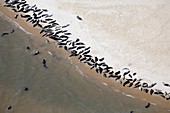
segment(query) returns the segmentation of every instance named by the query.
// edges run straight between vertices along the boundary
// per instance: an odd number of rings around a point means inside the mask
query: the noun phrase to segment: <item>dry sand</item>
[[[69,23],[71,26],[67,29],[73,34],[71,39],[80,38],[86,45],[91,47],[91,54],[100,57],[104,57],[107,64],[114,67],[114,70],[120,70],[127,67],[133,72],[137,72],[137,77],[140,78],[149,83],[157,82],[159,84],[154,88],[161,89],[164,91],[170,92],[170,88],[163,86],[162,82],[166,82],[169,83],[170,79],[169,73],[170,71],[170,33],[169,29],[170,25],[169,18],[170,20],[170,5],[168,0],[155,0],[151,1],[147,0],[142,1],[126,0],[125,2],[118,0],[109,0],[105,1],[101,0],[100,1],[92,0],[88,1],[80,0],[50,0],[46,1],[36,0],[26,0],[32,5],[36,4],[40,8],[47,8],[50,14],[53,14],[53,18],[57,20],[61,25],[65,25]],[[76,17],[78,14],[84,20],[79,21]]]

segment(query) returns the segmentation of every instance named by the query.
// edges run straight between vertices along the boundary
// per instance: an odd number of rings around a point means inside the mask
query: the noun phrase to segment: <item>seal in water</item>
[[[149,108],[150,107],[150,103],[148,101],[148,103],[145,107],[145,108]]]
[[[11,110],[12,108],[12,106],[10,106],[6,109]]]

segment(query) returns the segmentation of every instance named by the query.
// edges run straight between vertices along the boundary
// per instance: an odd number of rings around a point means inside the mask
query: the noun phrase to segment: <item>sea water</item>
[[[147,101],[141,100],[134,97],[130,95],[127,95],[114,88],[110,88],[105,84],[91,79],[85,76],[81,73],[77,71],[75,66],[68,60],[67,56],[62,56],[58,50],[58,48],[54,51],[58,54],[53,55],[49,55],[46,51],[48,50],[49,45],[45,43],[45,41],[41,40],[37,42],[34,42],[35,37],[34,34],[31,34],[22,30],[13,23],[8,21],[7,22],[7,18],[1,16],[0,21],[0,35],[4,32],[11,32],[14,28],[15,32],[6,36],[0,36],[0,113],[130,113],[130,111],[134,111],[134,113],[168,113],[167,109],[164,109],[163,107],[155,105],[151,105],[150,108],[146,109]],[[44,68],[42,64],[42,59],[46,59],[48,68]],[[40,50],[40,54],[36,56],[32,55],[35,50]],[[24,91],[24,87],[28,87],[28,91]],[[25,49],[29,45],[30,50]],[[9,106],[13,107],[9,110],[7,109]]]

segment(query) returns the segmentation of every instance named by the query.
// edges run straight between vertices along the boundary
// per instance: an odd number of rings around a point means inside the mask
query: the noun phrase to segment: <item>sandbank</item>
[[[169,12],[170,8],[167,0],[160,1],[158,0],[150,1],[146,0],[141,2],[129,0],[125,2],[117,1],[118,0],[96,2],[95,0],[89,1],[83,2],[85,1],[76,0],[72,1],[62,0],[57,1],[53,0],[41,2],[40,0],[28,0],[28,4],[29,3],[33,5],[35,4],[41,8],[47,8],[50,14],[53,14],[53,18],[57,20],[61,25],[65,25],[69,23],[71,26],[67,28],[72,34],[71,39],[80,38],[83,43],[84,41],[86,45],[91,47],[91,54],[100,58],[105,56],[105,62],[116,70],[121,70],[124,68],[129,68],[133,72],[137,72],[137,77],[142,79],[148,83],[156,83],[158,84],[153,88],[162,90],[170,93],[170,88],[163,85],[162,82],[168,83],[170,80],[169,72],[170,68],[170,40],[168,37],[170,36],[169,25]],[[84,20],[80,21],[76,17],[78,15]]]
[[[168,73],[170,68],[168,57],[170,56],[170,40],[167,38],[170,32],[168,32],[168,24],[166,24],[169,17],[168,14],[168,6],[166,4],[162,3],[155,5],[149,4],[149,6],[145,4],[141,6],[139,3],[137,6],[130,7],[129,5],[121,6],[120,4],[113,7],[109,3],[104,6],[99,3],[96,5],[90,5],[89,6],[90,2],[76,2],[69,3],[65,1],[59,1],[57,6],[55,9],[50,9],[48,5],[51,5],[44,2],[28,0],[28,3],[36,4],[39,8],[47,8],[56,20],[63,25],[69,23],[72,25],[68,28],[72,34],[72,39],[79,38],[89,46],[92,48],[91,54],[101,57],[105,57],[106,63],[114,67],[115,70],[120,70],[125,67],[127,67],[132,71],[137,73],[138,78],[141,78],[150,83],[156,82],[159,84],[155,87],[164,91],[170,92],[170,89],[162,86],[162,82],[170,82],[170,77],[168,77]],[[80,64],[77,60],[73,58],[74,63],[79,66],[80,70],[83,70],[83,73],[108,84],[112,87],[116,87],[121,90],[125,91],[127,93],[131,93],[132,90],[134,94],[142,98],[143,97],[150,99],[154,102],[168,107],[168,101],[162,100],[162,98],[150,96],[150,95],[142,93],[139,94],[140,91],[123,87],[113,81],[100,76],[94,72],[89,70],[89,68],[84,66],[84,64]],[[16,22],[20,24],[23,28],[37,36],[37,40],[42,39],[35,28],[34,29],[22,19],[17,19]],[[3,8],[1,3],[1,11],[10,18],[14,19],[15,14],[10,12],[7,8]],[[79,21],[75,18],[79,14],[83,19],[83,21]],[[162,27],[156,28],[155,23],[160,25],[165,25],[164,30]],[[63,55],[69,56],[67,53],[63,51]],[[140,14],[140,18],[136,18],[136,15]],[[154,14],[154,11],[157,11],[161,9],[162,10]],[[129,9],[129,14],[125,15],[128,11],[125,10]],[[131,19],[132,15],[134,16],[134,20]],[[108,14],[108,12],[112,12],[112,15]],[[160,33],[161,30],[161,34],[157,35],[155,33]],[[53,48],[56,48],[56,45],[54,44]],[[137,12],[133,12],[133,11],[137,9]],[[161,16],[160,20],[157,16]],[[70,5],[75,6],[70,8]],[[104,12],[100,10],[107,10]],[[131,14],[130,10],[133,10]],[[121,16],[120,13],[124,13]],[[50,2],[52,6],[52,3],[54,2]],[[113,19],[114,15],[116,17]],[[133,23],[135,25],[130,25]],[[160,12],[164,12],[163,14]],[[149,33],[153,32],[153,34]],[[152,14],[152,16],[149,15]]]

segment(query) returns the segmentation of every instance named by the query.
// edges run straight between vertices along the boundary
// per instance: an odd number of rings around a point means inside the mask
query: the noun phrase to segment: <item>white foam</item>
[[[49,51],[47,51],[48,54],[52,56],[54,55]]]
[[[129,94],[125,94],[123,91],[122,94],[128,97],[135,98],[135,97]]]
[[[70,63],[74,65],[75,67],[75,70],[78,72],[83,76],[89,77],[85,75],[76,64],[75,66],[74,64],[72,61],[70,57],[67,59],[71,62]]]
[[[156,105],[158,104],[154,103],[151,102],[152,105]]]
[[[80,70],[78,66],[75,66],[77,71],[82,75],[84,76],[85,74]]]
[[[102,82],[103,85],[108,86],[108,84],[104,82]]]
[[[116,89],[113,90],[116,92],[122,92],[120,90]]]
[[[134,96],[127,94],[126,95],[127,97],[136,98]]]

